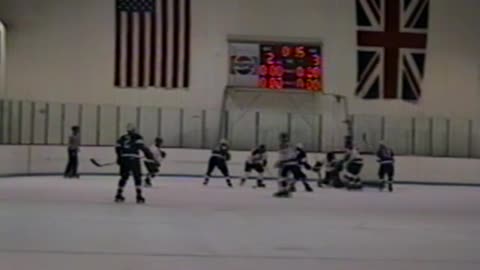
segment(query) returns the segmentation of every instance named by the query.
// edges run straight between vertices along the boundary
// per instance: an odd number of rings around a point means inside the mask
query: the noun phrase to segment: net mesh
[[[225,91],[223,111],[224,115],[221,120],[220,136],[228,138],[233,147],[243,150],[249,149],[258,144],[266,144],[269,149],[275,150],[278,133],[285,132],[290,134],[293,143],[302,143],[308,151],[325,151],[342,149],[345,137],[349,133],[345,123],[346,115],[344,100],[331,95],[290,90],[284,91],[259,89],[229,88]]]

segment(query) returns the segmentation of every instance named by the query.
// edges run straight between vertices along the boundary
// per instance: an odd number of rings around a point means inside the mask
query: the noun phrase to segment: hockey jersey
[[[222,144],[218,144],[212,151],[212,157],[214,157],[228,161],[229,160],[230,160],[231,155],[230,157],[229,149],[228,145]]]
[[[143,151],[147,158],[152,158],[152,155],[148,148],[144,144],[143,137],[135,132],[131,134],[126,134],[121,136],[117,141],[115,148],[117,156],[124,158],[130,158],[141,159],[140,151]]]
[[[299,165],[303,166],[307,169],[311,169],[312,168],[308,162],[307,155],[306,151],[300,148],[297,148],[297,161]]]
[[[299,165],[298,158],[298,153],[295,147],[287,143],[280,146],[278,164],[280,166],[295,165]]]
[[[337,170],[338,165],[338,161],[336,160],[332,160],[330,161],[326,161],[325,166],[325,171],[328,172],[332,172],[336,170]]]
[[[363,164],[363,159],[359,152],[356,148],[354,148],[346,151],[344,160],[347,164],[351,163],[358,164]]]
[[[377,154],[378,162],[381,164],[390,164],[394,163],[394,155],[393,150],[389,148],[384,146],[382,148],[381,146],[377,152]]]
[[[313,168],[314,171],[319,172],[320,172],[322,166],[326,167],[325,168],[325,172],[332,172],[336,170],[338,170],[339,161],[335,158],[335,155],[331,152],[329,152],[325,158],[323,160],[319,161],[316,162]]]
[[[247,162],[251,164],[259,164],[266,165],[267,161],[267,154],[266,152],[261,150],[258,148],[257,148],[253,150],[250,155],[247,159]]]
[[[149,147],[151,148],[149,148],[153,156],[153,159],[160,164],[165,156],[166,156],[165,152],[159,147],[158,147],[154,144]]]

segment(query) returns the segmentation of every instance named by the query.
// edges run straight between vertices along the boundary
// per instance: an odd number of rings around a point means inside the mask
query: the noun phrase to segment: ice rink
[[[127,202],[121,205],[112,203],[117,177],[98,176],[86,176],[78,180],[66,180],[60,177],[0,178],[0,270],[83,270],[90,269],[113,270],[168,270],[240,270],[251,269],[274,270],[328,269],[343,270],[385,269],[394,270],[417,269],[447,270],[480,269],[480,188],[465,187],[397,186],[395,193],[381,193],[374,189],[367,189],[362,192],[351,192],[329,189],[316,189],[314,194],[304,193],[300,184],[293,199],[272,199],[275,184],[269,181],[267,190],[253,189],[249,186],[240,188],[236,179],[234,189],[228,189],[223,181],[213,178],[209,187],[201,186],[201,179],[185,178],[156,179],[154,188],[146,190],[147,205],[135,205],[132,182],[126,191]]]

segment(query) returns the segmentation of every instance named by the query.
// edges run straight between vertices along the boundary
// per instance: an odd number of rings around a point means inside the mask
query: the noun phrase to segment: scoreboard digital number
[[[259,77],[258,84],[258,88],[279,89],[300,89],[314,91],[322,91],[322,60],[319,47],[306,46],[300,45],[282,45],[260,44],[260,64],[258,72]]]
[[[230,65],[229,86],[247,87],[276,90],[287,89],[292,89],[317,92],[318,91],[323,91],[323,76],[321,47],[319,46],[296,43],[268,43],[264,42],[260,43],[248,42],[231,42],[229,45],[230,57]]]

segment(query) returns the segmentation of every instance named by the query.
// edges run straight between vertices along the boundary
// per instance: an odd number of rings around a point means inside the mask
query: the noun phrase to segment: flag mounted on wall
[[[357,19],[358,67],[356,95],[365,99],[402,99],[408,101],[418,101],[422,94],[422,82],[424,74],[426,58],[427,35],[429,15],[429,0],[356,0],[356,11]]]
[[[116,87],[127,88],[143,88],[147,87],[162,88],[189,88],[190,66],[191,0],[116,0],[115,49],[115,66],[114,83]]]

